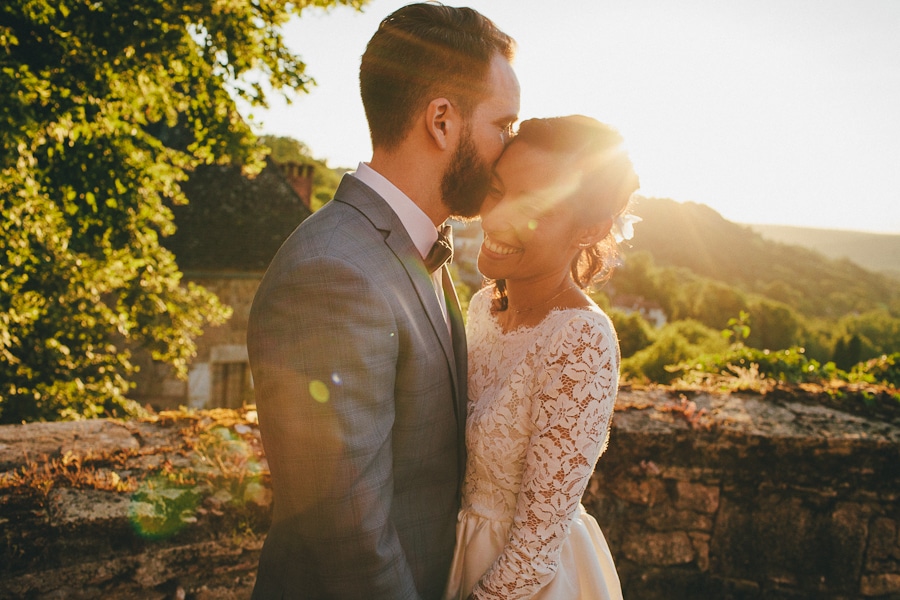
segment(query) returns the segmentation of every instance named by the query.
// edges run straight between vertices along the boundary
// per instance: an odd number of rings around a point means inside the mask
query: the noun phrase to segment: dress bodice
[[[553,576],[558,553],[599,456],[606,447],[618,383],[619,352],[615,332],[607,316],[599,308],[554,310],[537,325],[504,332],[490,309],[490,288],[478,292],[471,300],[467,326],[469,352],[467,444],[468,458],[464,487],[463,510],[490,520],[508,523],[510,543],[479,584],[482,597],[493,597],[492,590],[500,597],[521,597],[509,592],[514,588],[527,593],[528,586],[540,587],[541,581]]]

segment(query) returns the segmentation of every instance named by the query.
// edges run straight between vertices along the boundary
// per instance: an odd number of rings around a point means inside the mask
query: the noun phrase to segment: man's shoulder
[[[282,245],[279,254],[286,253],[308,259],[319,257],[337,257],[354,254],[367,246],[371,252],[373,245],[383,246],[383,237],[371,221],[358,211],[340,201],[332,200],[318,211],[301,223]]]
[[[370,188],[350,174],[345,174],[332,199],[302,223],[299,229],[307,230],[311,233],[320,230],[328,230],[338,227],[361,227],[365,229],[384,227],[385,209],[389,210],[388,204]]]
[[[336,198],[331,200],[301,223],[298,230],[308,235],[322,231],[326,232],[341,227],[354,227],[365,226],[372,227],[370,220],[362,213],[352,205]]]
[[[369,268],[371,264],[392,251],[385,242],[387,230],[382,230],[369,216],[355,207],[338,199],[333,199],[298,226],[282,245],[273,261],[273,266],[290,269],[299,267],[303,264],[310,265],[335,260],[362,268]]]

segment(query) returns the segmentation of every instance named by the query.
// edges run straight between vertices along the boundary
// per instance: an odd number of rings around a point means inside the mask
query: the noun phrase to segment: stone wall
[[[660,394],[622,394],[610,448],[601,460],[584,504],[600,521],[616,558],[627,599],[698,598],[754,599],[759,598],[900,598],[900,545],[897,538],[900,519],[900,429],[894,424],[853,415],[797,399],[774,400],[751,396],[683,396]]]
[[[873,419],[820,405],[814,398],[765,398],[755,395],[685,395],[664,391],[621,391],[609,449],[602,458],[583,502],[604,529],[618,566],[626,600],[721,598],[900,599],[900,504],[900,427],[895,419]],[[212,411],[185,415],[164,413],[151,422],[96,421],[0,427],[0,532],[5,542],[0,551],[0,597],[5,598],[249,598],[271,499],[253,411]]]

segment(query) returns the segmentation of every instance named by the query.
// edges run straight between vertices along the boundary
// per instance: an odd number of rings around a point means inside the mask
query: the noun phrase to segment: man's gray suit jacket
[[[415,246],[393,210],[380,196],[353,176],[345,175],[333,200],[301,224],[284,243],[267,270],[253,302],[248,327],[248,346],[263,444],[273,480],[274,498],[273,521],[262,551],[253,598],[364,599],[439,599],[451,562],[465,457],[466,346],[458,302],[445,267],[443,278],[452,335],[443,317],[432,281]]]

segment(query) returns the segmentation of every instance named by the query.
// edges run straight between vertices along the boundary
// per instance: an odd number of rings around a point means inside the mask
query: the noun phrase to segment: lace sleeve
[[[528,356],[535,378],[532,400],[532,423],[534,427],[526,457],[525,470],[509,541],[499,557],[473,590],[474,598],[529,598],[550,581],[557,570],[561,548],[597,460],[606,446],[618,382],[618,347],[615,335],[606,317],[589,318],[580,315],[556,330],[536,353]]]

